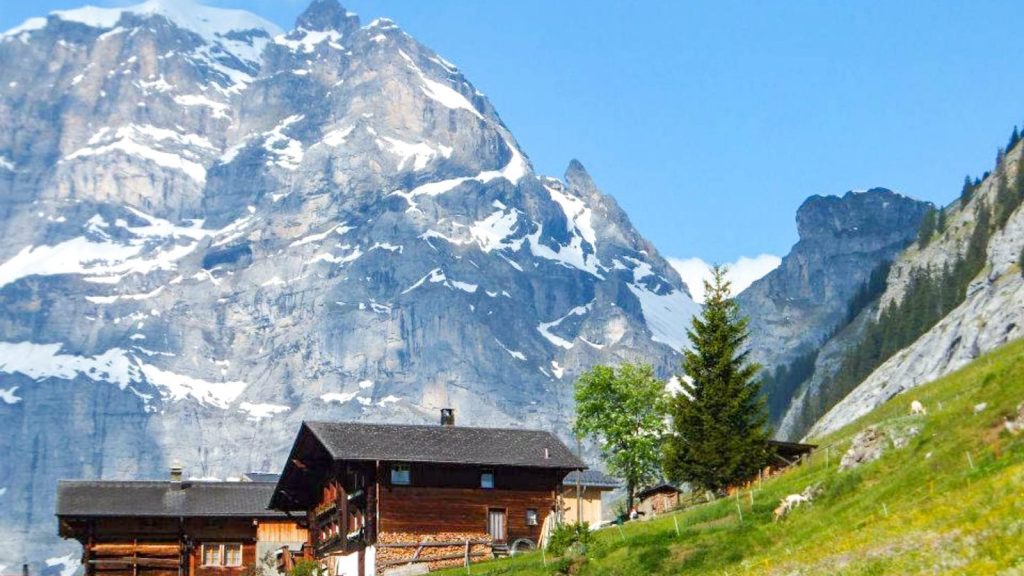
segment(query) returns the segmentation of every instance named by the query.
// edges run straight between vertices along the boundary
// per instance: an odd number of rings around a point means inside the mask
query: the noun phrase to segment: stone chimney
[[[450,408],[442,408],[441,411],[441,415],[440,422],[442,426],[454,426],[455,424],[454,409]]]
[[[183,473],[183,467],[178,463],[173,463],[170,469],[170,482],[180,489],[182,481]]]

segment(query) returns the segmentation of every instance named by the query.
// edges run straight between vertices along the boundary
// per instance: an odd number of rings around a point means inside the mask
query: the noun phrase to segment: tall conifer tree
[[[664,469],[671,480],[688,482],[703,489],[717,491],[755,476],[769,461],[767,413],[756,375],[761,367],[749,361],[743,348],[748,335],[748,319],[740,316],[738,305],[731,297],[725,267],[715,266],[712,282],[705,282],[706,296],[702,314],[693,318],[688,334],[692,348],[685,351],[682,367],[691,384],[672,400],[673,433],[666,442]]]
[[[966,204],[970,199],[972,195],[973,190],[976,185],[971,179],[968,174],[965,178],[961,193],[962,204]]]
[[[937,214],[934,208],[930,208],[923,217],[919,228],[918,241],[919,248],[923,249],[928,246],[936,230],[937,220]]]

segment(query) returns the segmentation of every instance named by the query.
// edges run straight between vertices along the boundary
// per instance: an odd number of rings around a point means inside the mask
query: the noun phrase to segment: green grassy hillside
[[[819,441],[821,447],[806,463],[739,496],[651,520],[598,531],[597,544],[584,560],[559,559],[536,553],[475,565],[470,572],[477,575],[578,573],[589,575],[691,574],[863,575],[874,574],[1024,574],[1024,434],[1013,436],[1004,430],[1004,417],[1014,418],[1024,398],[1024,341],[1017,341],[981,358],[957,373],[902,394],[848,427]],[[873,424],[899,435],[916,426],[921,432],[900,449],[888,448],[880,460],[841,472],[837,465],[858,432]],[[799,507],[779,523],[772,522],[772,512],[782,497],[818,483],[823,491],[810,506]],[[927,416],[910,416],[909,404],[916,398],[928,408]],[[982,402],[988,407],[976,413],[974,407]],[[465,568],[448,573],[466,574]]]

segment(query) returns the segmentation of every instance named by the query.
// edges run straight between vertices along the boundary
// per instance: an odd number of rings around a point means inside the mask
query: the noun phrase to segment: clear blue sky
[[[479,89],[489,96],[540,172],[560,176],[571,157],[581,159],[604,190],[616,197],[638,227],[666,255],[726,262],[763,252],[784,255],[796,239],[794,212],[804,197],[882,185],[916,197],[944,203],[954,198],[965,173],[977,174],[990,168],[998,146],[1004,144],[1013,125],[1024,120],[1024,59],[1019,44],[1024,12],[1016,2],[727,2],[717,1],[661,2],[410,0],[352,0],[343,3],[365,20],[384,15],[461,67]],[[306,0],[218,0],[209,3],[250,9],[289,29]],[[77,0],[0,1],[0,28],[7,29],[28,17],[82,4]],[[94,1],[104,6],[126,2]]]

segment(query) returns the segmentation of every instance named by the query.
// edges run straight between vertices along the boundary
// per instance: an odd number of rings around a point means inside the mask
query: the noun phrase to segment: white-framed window
[[[405,464],[393,464],[391,467],[391,484],[396,485],[411,485],[411,474],[409,465]]]
[[[480,477],[480,487],[486,489],[494,489],[494,474],[493,470],[482,470]]]
[[[201,551],[203,566],[238,567],[242,565],[242,543],[203,543]]]
[[[531,508],[526,509],[526,525],[531,526],[538,526],[538,513],[537,509]]]

